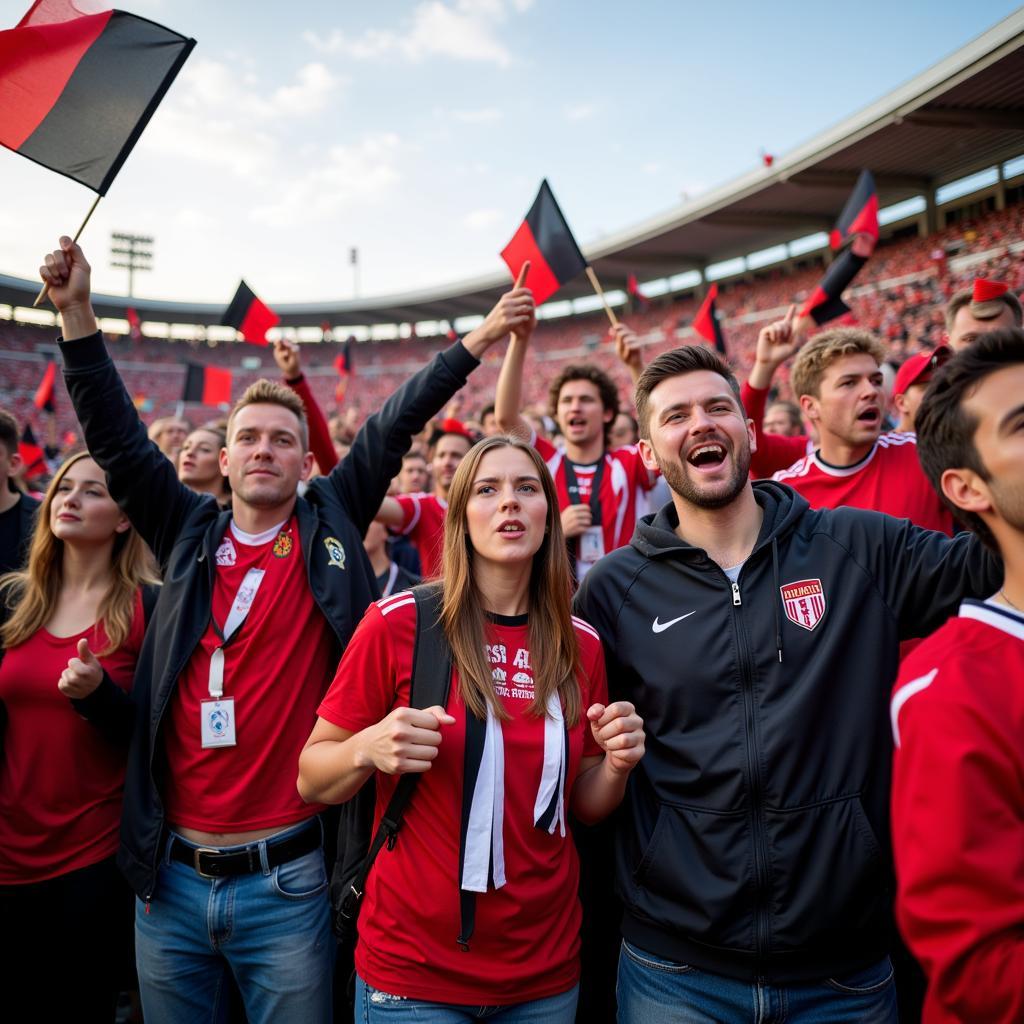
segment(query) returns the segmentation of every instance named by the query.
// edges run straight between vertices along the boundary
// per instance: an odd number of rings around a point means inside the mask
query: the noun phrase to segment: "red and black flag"
[[[335,397],[338,402],[343,399],[347,389],[349,378],[355,375],[355,371],[352,353],[353,340],[350,336],[343,344],[340,353],[335,357],[334,365],[339,377],[335,390]]]
[[[35,393],[33,403],[37,409],[51,413],[55,413],[55,398],[56,364],[51,359],[47,364],[43,377]]]
[[[700,336],[712,344],[722,356],[726,356],[726,345],[724,335],[718,317],[716,302],[718,291],[718,286],[716,281],[710,287],[703,303],[694,318],[691,325],[694,331]]]
[[[868,258],[879,240],[878,199],[874,178],[870,170],[864,169],[861,174],[830,235],[830,245],[833,250],[837,250],[858,235],[867,236],[857,246],[863,250],[857,254]]]
[[[214,407],[222,405],[231,405],[232,372],[228,369],[186,362],[186,373],[182,401]]]
[[[19,439],[18,451],[25,467],[25,479],[30,480],[46,472],[46,466],[43,449],[36,440],[30,424],[26,424]]]
[[[529,260],[531,265],[524,283],[531,290],[538,306],[556,293],[560,288],[586,269],[587,264],[545,178],[542,182],[535,200],[521,225],[501,254],[513,277],[517,281],[522,265]]]
[[[129,327],[129,334],[132,341],[138,341],[142,339],[141,322],[138,312],[132,307],[126,308],[126,317]]]
[[[15,28],[0,32],[0,144],[103,195],[105,194],[196,42],[146,19],[114,9],[90,14],[81,12],[72,0],[37,0]]]
[[[636,275],[631,273],[627,278],[627,293],[632,303],[633,309],[637,311],[645,310],[649,305],[649,299],[641,292]]]
[[[446,334],[447,339],[453,343],[457,342],[460,336],[454,327],[454,322],[449,320],[449,325]]]
[[[246,342],[264,346],[268,344],[267,332],[280,322],[280,317],[261,301],[242,280],[221,321],[222,325],[232,327],[241,333]]]

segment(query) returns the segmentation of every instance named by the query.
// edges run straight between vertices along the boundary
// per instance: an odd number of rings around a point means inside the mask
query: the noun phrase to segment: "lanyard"
[[[211,615],[211,623],[222,643],[212,652],[209,671],[209,693],[211,698],[219,699],[223,696],[224,670],[224,650],[238,635],[247,617],[265,575],[265,569],[250,568],[247,572],[237,592],[223,629],[218,625]]]
[[[393,561],[390,566],[388,579],[383,588],[382,597],[386,598],[390,596],[394,587],[397,578],[399,566]]]
[[[591,522],[592,526],[601,526],[601,507],[599,493],[605,467],[606,457],[602,455],[601,460],[597,463],[592,480],[589,501],[589,505],[592,515]],[[566,455],[563,459],[563,466],[569,500],[569,505],[580,504],[580,487],[572,464]]]

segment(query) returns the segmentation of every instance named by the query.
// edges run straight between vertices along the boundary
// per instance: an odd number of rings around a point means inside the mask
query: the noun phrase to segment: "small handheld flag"
[[[870,250],[862,255],[869,256],[879,238],[878,199],[874,178],[870,170],[864,169],[861,174],[830,235],[830,245],[833,250],[839,249],[856,235],[866,235],[874,240]]]
[[[280,322],[280,317],[262,302],[242,280],[221,321],[222,325],[232,327],[241,333],[246,342],[264,346],[268,344],[267,331]]]
[[[142,339],[141,322],[138,312],[132,307],[126,308],[126,317],[129,327],[129,334],[132,341],[138,341]]]
[[[229,405],[231,401],[231,393],[232,375],[230,370],[221,368],[192,363],[187,363],[185,381],[182,397],[183,402],[200,404],[210,406]]]
[[[718,291],[718,286],[716,281],[710,287],[703,303],[695,316],[691,326],[697,334],[712,344],[722,356],[726,356],[726,345],[724,335],[718,317],[716,302]]]
[[[627,278],[627,292],[633,304],[633,308],[637,310],[643,310],[647,308],[649,304],[649,299],[641,292],[636,275],[631,273]]]
[[[19,441],[18,450],[25,467],[25,477],[30,480],[43,474],[46,470],[43,448],[37,442],[30,425],[26,423],[24,427]]]
[[[55,395],[56,363],[51,359],[47,364],[43,377],[34,396],[33,403],[37,409],[51,413],[55,413]]]
[[[335,358],[334,365],[339,377],[335,390],[335,399],[340,402],[344,397],[347,389],[349,378],[354,375],[354,365],[352,357],[352,338],[350,337],[343,343],[341,351]]]

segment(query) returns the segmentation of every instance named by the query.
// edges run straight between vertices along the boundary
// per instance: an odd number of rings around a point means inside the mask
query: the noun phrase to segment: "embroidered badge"
[[[813,630],[821,620],[826,610],[826,600],[820,579],[807,579],[783,585],[780,590],[787,618],[795,624],[809,631]]]
[[[293,548],[293,542],[290,533],[283,529],[276,537],[273,548],[273,555],[278,558],[284,558],[289,556]]]
[[[217,565],[224,566],[233,566],[236,562],[236,550],[229,536],[225,536],[216,552],[215,558]]]
[[[340,541],[333,537],[328,537],[323,541],[328,552],[329,556],[328,566],[336,567],[341,569],[345,569],[345,551]]]

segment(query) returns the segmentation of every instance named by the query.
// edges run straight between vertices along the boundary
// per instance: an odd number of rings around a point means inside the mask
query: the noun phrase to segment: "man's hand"
[[[629,371],[635,384],[643,370],[642,346],[637,335],[625,324],[620,322],[609,330],[614,338],[618,357]]]
[[[273,356],[282,374],[286,380],[295,380],[302,376],[301,363],[297,344],[289,339],[280,338],[273,344]]]
[[[441,707],[436,705],[424,710],[402,707],[396,708],[376,726],[363,731],[364,742],[355,759],[358,767],[373,767],[387,774],[423,773],[429,770],[438,753],[442,738],[441,725],[454,725],[455,719]]]
[[[576,504],[565,507],[560,514],[563,532],[566,538],[571,539],[581,535],[592,523],[592,512],[589,505]]]
[[[784,318],[769,324],[760,330],[757,341],[754,365],[748,379],[749,386],[763,390],[770,386],[773,375],[778,367],[795,353],[804,341],[808,318],[796,318],[796,306],[791,304]]]
[[[513,334],[518,338],[525,340],[529,338],[536,324],[536,311],[532,291],[522,285],[530,266],[528,260],[521,269],[519,276],[512,289],[503,295],[487,316],[482,324],[463,339],[462,344],[478,360],[490,346]]]
[[[641,760],[645,750],[645,738],[642,720],[630,702],[617,702],[606,706],[597,703],[588,708],[587,715],[594,738],[605,753],[608,768],[615,773],[626,774]]]
[[[95,691],[102,681],[103,673],[102,667],[89,648],[88,641],[83,638],[77,644],[78,656],[70,659],[58,682],[59,691],[68,698],[77,699],[85,698]]]
[[[98,328],[91,305],[90,294],[91,269],[80,246],[67,236],[62,236],[59,241],[60,248],[45,256],[44,265],[40,267],[40,277],[49,289],[49,297],[61,316],[64,339],[82,338],[95,333]]]

